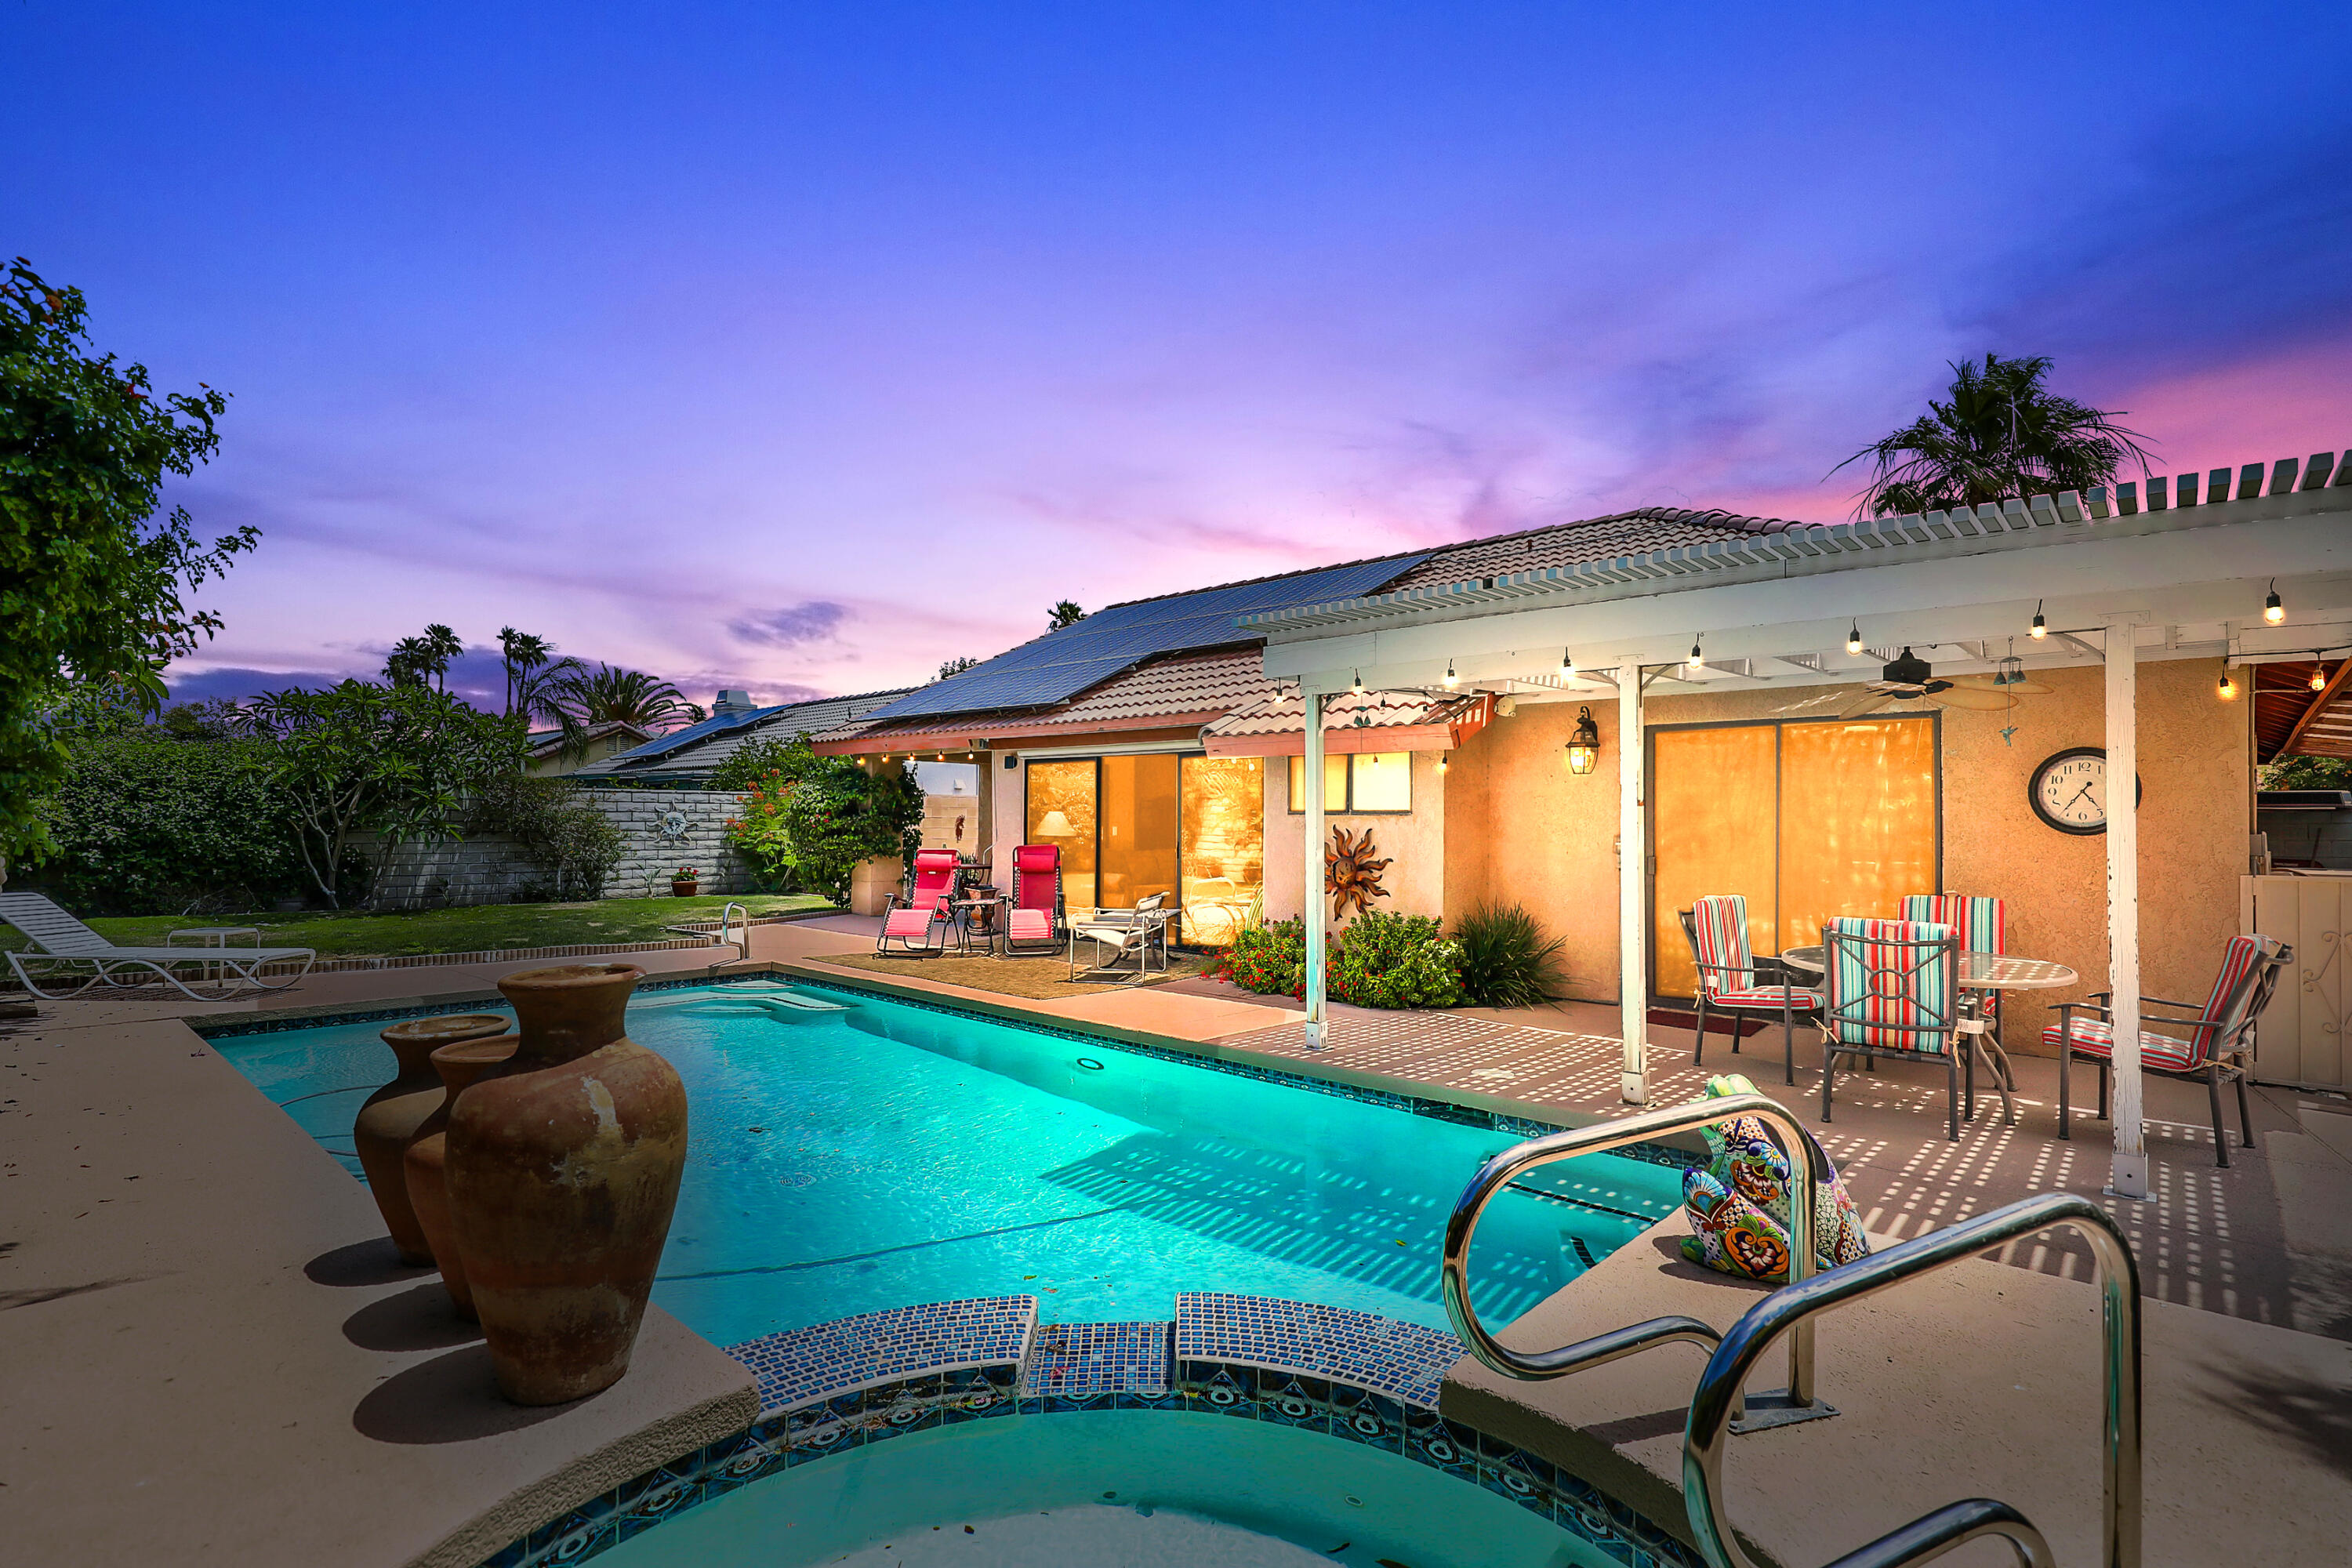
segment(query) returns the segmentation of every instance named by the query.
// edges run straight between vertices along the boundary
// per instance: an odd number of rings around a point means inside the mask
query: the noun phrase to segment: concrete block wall
[[[583,790],[577,798],[607,815],[626,841],[624,858],[604,884],[604,897],[619,898],[667,895],[672,873],[682,865],[698,868],[702,893],[737,893],[755,890],[751,865],[725,844],[725,825],[745,797],[736,793],[653,790]],[[386,909],[511,902],[550,876],[523,858],[517,844],[502,836],[482,836],[468,839],[404,846],[379,872],[374,904]]]

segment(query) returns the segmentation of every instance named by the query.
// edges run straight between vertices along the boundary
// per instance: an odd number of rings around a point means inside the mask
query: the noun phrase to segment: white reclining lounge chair
[[[317,960],[311,949],[211,946],[118,947],[41,894],[0,892],[0,921],[16,928],[35,943],[37,952],[8,952],[6,957],[19,982],[35,995],[51,1001],[77,998],[95,987],[108,989],[143,984],[157,977],[195,1001],[219,1000],[247,986],[266,990],[284,989],[300,980]],[[266,966],[299,961],[300,970],[273,980],[264,980],[258,972]],[[173,971],[197,965],[213,973],[195,977],[209,992],[194,990]],[[41,984],[72,983],[61,991],[44,990]]]

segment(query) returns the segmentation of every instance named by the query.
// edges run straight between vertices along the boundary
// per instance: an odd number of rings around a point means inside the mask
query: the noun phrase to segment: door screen
[[[1701,897],[1738,894],[1747,898],[1750,949],[1760,955],[1819,942],[1822,921],[1836,915],[1894,917],[1906,894],[1934,892],[1940,885],[1937,731],[1933,715],[1853,721],[1812,721],[1657,729],[1651,731],[1652,994],[1679,997],[1693,994],[1696,974],[1678,915]]]

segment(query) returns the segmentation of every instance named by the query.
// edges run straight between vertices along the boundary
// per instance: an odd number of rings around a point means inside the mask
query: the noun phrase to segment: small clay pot
[[[517,1011],[520,1045],[510,1058],[457,1099],[448,1123],[446,1175],[456,1237],[501,1393],[519,1405],[550,1405],[580,1398],[609,1386],[625,1373],[674,1210],[688,1149],[688,1105],[682,1082],[666,1059],[625,1037],[625,1011],[642,970],[621,963],[561,965],[511,974],[498,983]]]
[[[410,1200],[402,1162],[404,1150],[425,1121],[442,1106],[446,1097],[441,1080],[429,1061],[430,1054],[442,1045],[503,1034],[509,1021],[499,1016],[466,1014],[413,1019],[384,1029],[380,1037],[396,1056],[397,1076],[365,1100],[352,1127],[354,1144],[374,1200],[404,1264],[425,1265],[434,1261]]]
[[[406,1191],[457,1314],[469,1321],[477,1319],[461,1252],[455,1237],[446,1178],[446,1131],[451,1109],[467,1088],[508,1059],[519,1045],[519,1036],[506,1035],[443,1046],[431,1053],[430,1064],[444,1087],[441,1100],[405,1150],[403,1162]]]

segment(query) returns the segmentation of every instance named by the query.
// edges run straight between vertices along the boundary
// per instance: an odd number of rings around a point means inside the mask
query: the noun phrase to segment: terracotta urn
[[[477,1315],[452,1222],[446,1177],[447,1127],[451,1107],[469,1086],[513,1055],[519,1042],[518,1035],[503,1035],[443,1046],[431,1052],[430,1064],[443,1088],[439,1102],[403,1153],[404,1177],[411,1204],[458,1316],[472,1321]]]
[[[457,1239],[501,1393],[519,1405],[547,1405],[580,1398],[611,1385],[625,1373],[667,1237],[688,1152],[688,1107],[683,1083],[667,1060],[625,1037],[624,1011],[642,970],[621,963],[586,963],[522,971],[498,983],[518,1013],[520,1043],[514,1056],[457,1099],[448,1125],[447,1181]]]
[[[464,1014],[413,1019],[383,1030],[381,1037],[396,1057],[397,1076],[369,1097],[358,1111],[353,1129],[354,1145],[373,1197],[404,1264],[423,1265],[435,1261],[414,1211],[403,1170],[403,1154],[422,1123],[444,1104],[444,1088],[428,1058],[444,1044],[503,1034],[509,1021],[495,1015]]]

